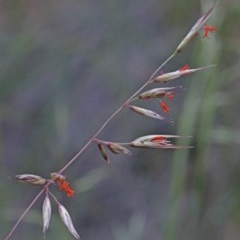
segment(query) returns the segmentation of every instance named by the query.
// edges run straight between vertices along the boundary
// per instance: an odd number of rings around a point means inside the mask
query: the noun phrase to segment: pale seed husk
[[[60,204],[58,204],[58,208],[60,216],[65,226],[66,226],[68,230],[76,239],[80,239],[80,237],[75,228],[74,227],[73,223],[70,216],[68,212],[64,206]]]
[[[155,112],[154,111],[139,107],[131,105],[128,105],[129,109],[130,109],[135,112],[141,115],[157,119],[165,121],[171,124],[173,124],[173,122],[167,118],[162,116]]]
[[[20,174],[15,176],[17,180],[24,183],[28,183],[29,184],[38,186],[45,185],[47,181],[46,179],[40,176],[32,174]]]
[[[157,77],[150,82],[161,83],[165,83],[171,80],[173,80],[185,75],[186,75],[199,71],[212,67],[216,65],[208,65],[210,66],[206,66],[193,69],[188,69],[182,70],[180,69],[172,72],[166,73],[163,74]]]
[[[191,146],[187,146],[175,145],[171,143],[168,139],[169,138],[185,138],[190,136],[169,135],[155,134],[157,135],[148,135],[140,137],[134,140],[130,143],[130,146],[134,147],[143,148],[157,148],[155,149],[164,148],[172,149],[178,148],[176,149],[185,148],[192,148]],[[155,140],[155,139],[159,139],[160,140]]]
[[[47,194],[44,200],[42,209],[43,219],[43,231],[44,237],[45,239],[45,234],[49,227],[49,224],[51,216],[51,203],[48,195]]]
[[[144,92],[138,95],[138,98],[141,99],[148,99],[161,98],[166,97],[166,94],[169,93],[173,93],[173,90],[180,88],[182,88],[182,86],[177,86],[179,87],[171,87],[159,88],[155,88]]]
[[[217,3],[217,1],[216,1],[213,6],[209,9],[207,13],[202,16],[193,26],[188,33],[183,39],[177,47],[175,53],[177,53],[181,52],[184,47],[196,36],[198,32],[211,15]]]

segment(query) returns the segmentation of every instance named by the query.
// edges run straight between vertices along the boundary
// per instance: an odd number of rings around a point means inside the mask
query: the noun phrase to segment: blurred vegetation
[[[0,239],[4,238],[20,215],[38,192],[38,188],[14,182],[14,174],[31,173],[48,177],[51,172],[59,170],[81,147],[120,104],[143,84],[154,71],[172,52],[194,23],[213,3],[208,0],[195,1],[157,0],[87,1],[67,0],[34,1],[26,0],[0,0],[0,7],[0,171],[0,189],[1,193],[0,216]],[[190,150],[134,150],[135,158],[111,155],[111,164],[105,164],[96,147],[92,144],[65,173],[76,192],[75,196],[69,199],[53,187],[52,190],[70,212],[76,227],[83,240],[103,239],[148,240],[162,239],[167,240],[236,240],[240,238],[240,180],[239,140],[240,124],[239,118],[240,56],[239,37],[240,6],[238,0],[220,1],[209,23],[219,30],[208,39],[197,38],[179,56],[168,63],[164,70],[174,70],[188,63],[193,67],[216,63],[218,67],[177,80],[168,85],[183,85],[186,89],[169,102],[170,110],[169,117],[177,122],[173,127],[161,122],[135,115],[125,110],[112,121],[99,137],[104,140],[126,142],[143,135],[156,133],[189,135],[194,136],[185,143],[195,146]],[[13,235],[11,239],[43,239],[41,210],[43,198],[40,198]],[[55,206],[46,239],[72,239],[60,220]],[[158,104],[153,102],[155,108],[160,111]]]

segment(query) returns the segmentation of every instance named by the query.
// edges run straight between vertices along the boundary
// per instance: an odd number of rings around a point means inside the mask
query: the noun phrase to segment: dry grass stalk
[[[126,145],[130,147],[149,148],[167,148],[171,149],[182,148],[191,148],[191,146],[185,146],[175,145],[169,140],[176,138],[184,138],[184,136],[172,135],[166,135],[158,134],[142,136],[128,143],[120,143],[103,141],[96,138],[110,121],[122,110],[126,107],[128,107],[133,111],[142,115],[166,121],[166,118],[150,110],[134,106],[129,104],[134,100],[139,99],[148,99],[168,97],[171,100],[176,89],[180,89],[182,87],[155,88],[141,93],[149,84],[156,83],[164,83],[182,76],[212,67],[212,65],[204,67],[192,69],[187,65],[173,72],[162,74],[156,77],[159,71],[189,43],[198,33],[212,13],[216,5],[216,2],[193,26],[189,32],[180,43],[172,55],[161,64],[147,81],[114,112],[102,125],[99,129],[87,142],[72,159],[69,160],[65,166],[56,173],[51,173],[51,180],[48,180],[40,176],[31,174],[26,174],[16,175],[16,180],[34,185],[43,186],[42,190],[37,195],[22,214],[10,231],[8,235],[3,240],[9,240],[23,218],[39,198],[45,192],[46,196],[43,205],[43,230],[44,236],[48,228],[51,216],[51,207],[50,200],[48,196],[48,192],[50,194],[58,205],[59,213],[64,224],[68,230],[76,239],[80,239],[80,237],[73,225],[70,215],[64,206],[60,204],[54,195],[48,191],[49,184],[58,184],[60,190],[64,190],[68,196],[72,196],[74,192],[69,185],[62,173],[73,164],[91,143],[96,143],[105,161],[109,162],[109,159],[105,151],[104,146],[105,146],[112,152],[116,154],[126,154],[132,157],[132,152],[122,145]],[[216,27],[204,26],[204,33],[203,38],[208,37],[208,34],[216,31]],[[162,106],[166,112],[167,111],[167,107],[163,101]]]

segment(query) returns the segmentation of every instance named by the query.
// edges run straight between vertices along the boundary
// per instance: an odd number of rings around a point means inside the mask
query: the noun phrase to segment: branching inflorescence
[[[63,168],[57,172],[50,174],[50,178],[46,179],[40,176],[31,174],[24,174],[16,175],[16,180],[33,185],[41,186],[42,188],[38,194],[33,200],[20,217],[4,240],[8,240],[12,235],[23,218],[42,194],[45,194],[42,210],[43,218],[43,234],[45,235],[49,226],[51,215],[51,204],[50,197],[57,205],[59,210],[59,214],[64,224],[68,230],[77,240],[81,238],[75,229],[69,213],[66,209],[57,199],[49,189],[51,184],[58,186],[58,189],[65,192],[68,197],[72,197],[74,192],[66,178],[66,177],[61,174],[75,162],[85,149],[92,143],[97,145],[100,152],[105,161],[109,163],[109,158],[107,150],[115,154],[124,154],[132,156],[132,152],[128,149],[133,147],[142,148],[151,148],[156,149],[163,148],[172,149],[191,148],[191,146],[186,146],[176,145],[171,142],[172,139],[179,138],[186,138],[187,136],[157,134],[151,135],[141,136],[127,143],[121,143],[101,140],[97,138],[99,134],[105,127],[122,109],[127,108],[133,112],[144,116],[161,120],[171,124],[174,123],[166,117],[159,114],[151,110],[134,105],[133,102],[137,100],[150,100],[154,99],[159,101],[164,113],[168,112],[169,108],[165,100],[172,100],[176,92],[182,91],[182,86],[153,88],[143,92],[146,86],[157,84],[163,84],[172,80],[212,67],[213,65],[195,68],[192,68],[187,64],[177,70],[171,72],[158,74],[165,64],[182,51],[184,47],[196,37],[201,29],[203,29],[203,38],[208,38],[210,33],[216,32],[216,27],[204,25],[212,13],[212,12],[216,5],[216,2],[193,26],[177,47],[173,53],[152,75],[146,82],[107,119],[99,129],[79,151],[73,158],[69,160]]]

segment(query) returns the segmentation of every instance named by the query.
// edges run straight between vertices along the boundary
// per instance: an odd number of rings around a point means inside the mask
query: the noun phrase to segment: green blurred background
[[[48,178],[51,172],[59,170],[73,157],[117,107],[142,85],[154,71],[173,51],[194,23],[213,3],[208,0],[147,0],[87,0],[40,0],[0,0],[0,193],[0,239],[4,238],[21,214],[39,191],[38,188],[16,182],[12,177],[17,174],[26,173],[38,174]],[[168,86],[181,85],[185,88],[169,104],[170,108],[169,117],[175,120],[175,126],[133,114],[126,109],[111,122],[99,137],[104,140],[125,142],[144,135],[159,133],[189,135],[194,137],[179,143],[195,146],[190,150],[151,150],[133,149],[134,157],[110,154],[111,164],[105,164],[95,145],[91,145],[65,173],[76,192],[75,196],[69,199],[55,188],[50,188],[69,211],[77,230],[84,240],[210,240],[240,240],[240,193],[239,124],[240,109],[239,105],[240,54],[239,39],[240,5],[238,0],[220,1],[207,25],[218,27],[218,31],[207,39],[198,36],[188,47],[165,67],[163,71],[174,71],[187,63],[194,67],[215,63],[218,67],[170,82]],[[11,239],[43,239],[41,210],[43,195],[20,224]],[[73,239],[60,221],[56,204],[53,203],[53,216],[45,239]],[[147,106],[161,113],[158,101],[143,103],[139,101],[137,106]]]

